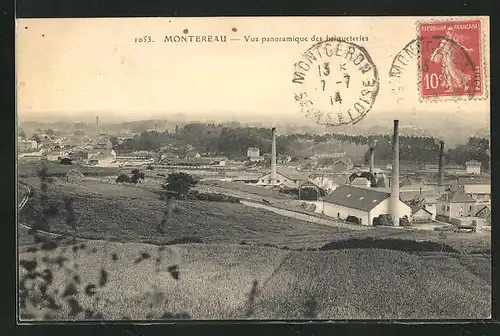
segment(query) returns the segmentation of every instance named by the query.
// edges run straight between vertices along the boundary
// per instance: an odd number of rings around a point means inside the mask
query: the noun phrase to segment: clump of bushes
[[[387,214],[382,214],[373,219],[373,225],[376,226],[392,226],[393,223],[391,215]]]
[[[240,202],[240,198],[218,193],[200,193],[199,191],[195,190],[191,190],[187,195],[187,199],[203,201],[216,202],[238,203]]]
[[[444,252],[457,253],[458,251],[451,246],[440,243],[429,241],[421,241],[419,242],[412,240],[390,238],[384,239],[376,239],[369,237],[370,238],[358,239],[351,239],[340,241],[334,241],[326,244],[318,250],[322,251],[344,249],[358,249],[362,248],[371,249],[377,248],[378,249],[386,249],[410,252]]]

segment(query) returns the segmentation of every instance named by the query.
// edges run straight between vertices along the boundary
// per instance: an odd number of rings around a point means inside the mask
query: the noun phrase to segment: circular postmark
[[[366,49],[353,43],[344,41],[331,39],[317,43],[304,52],[301,59],[294,64],[294,71],[292,82],[295,88],[294,98],[305,116],[314,119],[319,125],[336,126],[354,124],[360,121],[372,108],[379,90],[379,79],[377,69]]]

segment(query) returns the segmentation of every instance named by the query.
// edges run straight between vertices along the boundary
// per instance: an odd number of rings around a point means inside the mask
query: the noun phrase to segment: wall
[[[467,166],[466,169],[466,173],[469,174],[478,174],[478,176],[481,172],[481,167],[479,166]]]
[[[413,214],[413,219],[430,219],[432,218],[432,214],[430,214],[424,210],[422,209]]]
[[[437,217],[436,216],[437,211],[436,204],[426,204],[425,209],[430,212],[432,213],[432,218],[433,220]]]
[[[448,218],[449,220],[450,216],[450,210],[447,210],[447,207],[450,207],[450,203],[444,201],[438,200],[436,204],[436,215],[439,216],[444,216]],[[445,207],[443,210],[443,206]]]
[[[372,222],[374,220],[372,219],[382,214],[390,214],[390,198],[386,199],[380,203],[370,211],[371,219]],[[400,217],[404,217],[406,215],[410,220],[411,216],[411,212],[412,213],[411,209],[408,205],[401,201],[398,202],[399,208],[398,212]],[[372,225],[374,224],[371,222],[371,226]]]
[[[369,215],[369,213],[365,211],[350,208],[339,205],[328,203],[330,202],[323,202],[323,208],[324,214],[330,217],[335,218],[339,218],[343,220],[350,216],[355,216],[362,219],[361,225],[371,225]]]
[[[467,194],[491,194],[491,184],[464,184],[463,187],[463,191]]]
[[[362,219],[362,225],[373,225],[373,219],[381,214],[389,214],[390,198],[388,198],[380,203],[369,212],[364,211],[356,209],[349,208],[342,206],[325,202],[323,207],[324,209],[324,214],[337,219],[340,212],[340,219],[345,219],[348,215],[355,216]],[[399,205],[399,211],[400,217],[406,216],[411,217],[411,208],[400,200]]]
[[[450,216],[453,218],[458,218],[463,217],[474,216],[477,211],[476,208],[476,204],[472,203],[452,203],[451,205],[450,212]]]

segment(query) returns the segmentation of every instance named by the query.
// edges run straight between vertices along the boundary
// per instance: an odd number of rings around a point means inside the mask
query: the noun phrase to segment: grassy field
[[[159,318],[166,313],[187,313],[193,319],[243,319],[247,318],[272,319],[469,319],[490,317],[491,305],[490,256],[460,256],[456,254],[435,254],[417,255],[397,251],[364,249],[327,251],[286,251],[274,248],[223,244],[169,246],[162,261],[155,272],[156,246],[133,243],[116,243],[90,242],[74,256],[70,251],[59,248],[47,254],[54,256],[62,255],[78,263],[80,291],[74,297],[82,308],[98,311],[104,319],[136,319]],[[99,283],[99,270],[102,266],[107,272],[107,284],[98,290],[98,301],[84,293],[83,289],[87,283]],[[84,319],[83,311],[70,317],[69,306],[62,300],[57,300],[62,307],[51,314],[52,319]],[[53,288],[64,288],[67,284],[65,271],[53,266]],[[22,253],[21,258],[28,260],[41,260],[43,253],[39,251],[35,253]],[[176,281],[167,269],[172,265],[178,265],[180,277]],[[154,257],[138,263],[133,262],[145,251]],[[40,272],[44,266],[40,261],[38,265]],[[118,256],[114,262],[111,257],[114,253]]]
[[[76,164],[72,165],[62,165],[56,162],[45,161],[43,164],[47,169],[47,176],[64,176],[69,170],[73,169],[77,169],[85,175],[94,175],[98,176],[115,175],[117,176],[119,172],[119,168],[111,167],[88,167]],[[22,178],[27,178],[37,176],[38,171],[42,168],[42,161],[37,162],[23,161],[18,161],[18,176]]]
[[[378,239],[386,238],[441,242],[440,233],[433,231],[411,231],[386,227],[381,227],[360,231],[325,226],[278,215],[263,209],[248,208],[240,204],[193,201],[176,201],[175,209],[167,220],[164,234],[159,234],[156,229],[166,205],[154,192],[133,186],[108,184],[91,181],[73,184],[57,180],[49,186],[47,193],[50,203],[63,210],[63,197],[70,197],[74,199],[74,209],[77,220],[78,236],[93,239],[105,238],[120,241],[142,242],[158,244],[186,237],[201,239],[205,243],[265,244],[295,249],[306,248],[319,248],[329,242],[371,238]],[[475,234],[450,232],[445,234],[445,243],[458,251],[469,253],[491,253],[491,233],[479,232]],[[38,179],[22,179],[35,189],[35,197],[28,202],[25,209],[20,215],[20,220],[31,225],[40,209],[39,204],[40,191]],[[50,220],[50,231],[64,234],[74,232],[66,223],[66,212],[62,210]]]
[[[281,216],[269,211],[251,208],[238,204],[191,201],[176,201],[175,209],[167,221],[164,234],[159,234],[156,229],[166,205],[152,190],[125,185],[109,184],[91,180],[72,184],[55,177],[45,193],[49,203],[60,209],[49,221],[49,231],[65,234],[74,232],[66,222],[67,213],[63,205],[64,196],[72,198],[77,227],[76,234],[82,238],[107,240],[88,240],[76,250],[67,242],[59,242],[57,248],[24,229],[19,228],[20,260],[37,260],[37,270],[42,273],[49,269],[53,277],[49,290],[57,299],[58,308],[50,312],[50,320],[85,319],[85,309],[90,309],[106,319],[142,319],[184,313],[195,319],[238,319],[247,318],[270,319],[390,319],[489,318],[491,309],[491,246],[489,233],[445,233],[445,248],[460,253],[441,253],[419,248],[419,242],[435,242],[439,249],[439,233],[431,231],[413,231],[381,227],[360,231],[324,226]],[[33,224],[40,210],[41,184],[36,177],[21,180],[34,188],[34,195],[20,214],[21,223]],[[97,294],[91,297],[85,293],[85,285],[99,283],[102,279],[99,274],[101,266],[106,272],[106,284],[97,288]],[[61,293],[73,276],[78,273],[77,291],[62,300]],[[176,243],[167,247],[161,262],[154,267],[158,246],[149,244]],[[66,269],[47,264],[47,257],[67,257]],[[180,278],[175,280],[169,267],[179,266]],[[198,244],[180,244],[185,238]],[[410,242],[417,248],[408,248]],[[393,243],[392,251],[386,246]],[[80,308],[75,311],[75,301]],[[21,275],[26,273],[22,266]]]
[[[280,199],[289,199],[293,197],[279,192],[275,190],[265,188],[257,186],[248,185],[244,183],[240,182],[230,182],[210,180],[211,181],[203,181],[199,183],[202,185],[217,187],[238,192],[256,195],[263,197],[275,198]]]
[[[72,184],[56,180],[47,191],[49,202],[63,209],[63,197],[70,197],[74,199],[74,209],[77,220],[78,236],[92,239],[111,238],[121,241],[158,243],[188,237],[196,237],[207,243],[225,242],[230,243],[242,243],[272,244],[295,248],[320,247],[340,233],[346,232],[346,229],[338,229],[284,217],[265,210],[248,208],[240,204],[193,201],[177,201],[173,212],[167,221],[165,235],[160,235],[156,230],[157,225],[161,220],[162,213],[166,208],[166,203],[160,200],[157,194],[141,188],[101,183],[94,181]],[[20,215],[20,220],[32,225],[40,209],[38,199],[41,193],[36,179],[22,179],[35,188],[35,197],[28,202],[25,209]],[[74,232],[66,223],[66,212],[62,210],[49,220],[50,231],[63,234]]]

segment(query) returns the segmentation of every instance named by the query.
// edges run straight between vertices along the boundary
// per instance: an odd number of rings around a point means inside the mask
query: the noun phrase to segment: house
[[[312,183],[313,182],[320,187],[325,190],[329,192],[333,191],[334,190],[339,186],[347,183],[348,181],[347,177],[321,176],[317,176],[313,178],[312,179]]]
[[[139,166],[146,165],[154,163],[154,159],[148,155],[144,154],[146,155],[124,155],[116,156],[116,160],[120,166]]]
[[[278,185],[281,184],[289,188],[298,188],[299,185],[306,181],[310,181],[309,176],[297,171],[292,169],[278,168],[276,174],[276,182]],[[270,185],[271,181],[271,172],[266,174],[259,177],[257,184],[260,185]]]
[[[190,151],[186,153],[185,157],[186,159],[195,158],[200,158],[201,156],[199,152],[191,151]]]
[[[436,209],[436,219],[441,221],[450,222],[454,219],[458,218],[475,216],[477,209],[476,200],[459,190],[457,191],[452,191],[448,192],[443,195],[437,200]]]
[[[382,214],[390,214],[390,193],[380,191],[370,188],[363,188],[347,185],[341,185],[332,192],[323,198],[323,211],[325,215],[340,219],[345,219],[349,216],[357,217],[361,225],[373,225],[373,219]],[[410,207],[400,199],[398,204],[400,217],[406,216],[410,218],[412,211]]]
[[[56,150],[51,150],[53,151],[49,151],[46,155],[46,160],[49,161],[60,161],[61,157],[61,152]]]
[[[485,220],[488,225],[491,225],[491,206],[489,205],[481,207],[477,212],[476,211],[475,217],[481,218]]]
[[[247,157],[250,162],[255,162],[264,161],[265,159],[265,157],[260,155],[260,151],[259,148],[255,147],[249,147],[247,150]]]
[[[344,173],[349,171],[354,167],[353,163],[351,159],[346,157],[335,161],[334,162],[329,168],[334,172],[337,173]]]
[[[100,137],[96,142],[95,146],[94,144],[94,149],[109,150],[110,150],[114,147],[113,146],[109,138],[105,137]]]
[[[349,176],[349,184],[353,186],[373,187],[377,185],[377,181],[374,175],[369,172],[356,172],[358,173],[354,173]]]
[[[477,201],[478,205],[486,205],[491,203],[491,182],[490,178],[475,176],[471,176],[469,177],[459,177],[453,187],[463,192]]]
[[[93,149],[92,151],[88,153],[88,157],[87,161],[89,165],[100,166],[114,166],[116,162],[116,153],[114,150],[106,149]]]
[[[88,160],[89,165],[97,166],[102,167],[117,166],[116,159],[116,157],[112,155],[108,152],[104,153],[100,153],[97,155],[92,156],[92,158]]]
[[[292,159],[290,155],[280,155],[278,158],[277,162],[280,164],[285,164],[290,163]]]
[[[36,149],[38,148],[38,144],[36,141],[32,140],[25,139],[21,137],[18,137],[18,150],[21,152],[27,152],[31,150]]]
[[[42,149],[36,149],[23,153],[18,156],[19,158],[25,160],[36,161],[44,159],[46,159],[44,152]]]
[[[257,157],[260,157],[260,152],[259,148],[255,147],[249,147],[247,150],[247,156],[249,159]]]
[[[259,179],[259,175],[257,174],[253,174],[248,173],[244,174],[235,176],[232,180],[234,182],[241,182],[249,184],[254,184],[258,183]]]
[[[425,223],[430,222],[433,220],[433,216],[434,216],[430,211],[419,205],[413,205],[412,207],[411,205],[412,213],[411,218],[413,223]]]
[[[346,154],[346,152],[338,152],[334,153],[318,153],[314,154],[314,156],[316,159],[333,158],[341,158],[345,156]]]
[[[481,162],[474,160],[470,160],[466,162],[465,161],[466,173],[469,174],[473,174],[477,175],[481,174]]]

